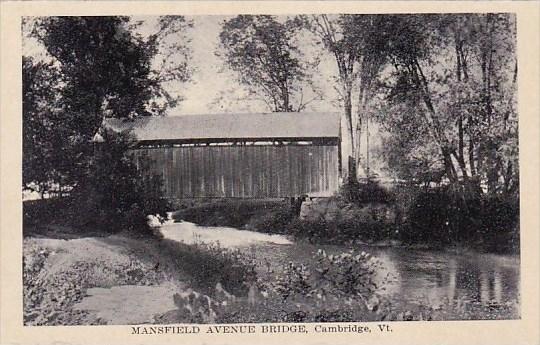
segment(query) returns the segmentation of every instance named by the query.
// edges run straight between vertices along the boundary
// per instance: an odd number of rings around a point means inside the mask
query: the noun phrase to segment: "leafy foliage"
[[[332,15],[322,14],[308,17],[303,15],[304,24],[318,39],[318,44],[322,45],[335,61],[337,66],[336,87],[340,97],[347,134],[344,140],[347,144],[347,151],[352,159],[348,164],[348,174],[353,178],[357,177],[356,167],[361,166],[360,139],[364,126],[369,120],[371,103],[375,93],[378,79],[388,59],[388,36],[391,31],[392,23],[387,20],[388,16],[372,15]],[[353,103],[353,93],[358,90],[357,114],[354,114]]]
[[[152,234],[147,223],[147,215],[163,214],[170,209],[169,203],[161,197],[161,177],[148,174],[144,166],[138,168],[130,156],[129,149],[133,143],[133,138],[127,133],[104,132],[104,142],[96,146],[90,158],[80,182],[70,191],[69,195],[59,198],[24,202],[24,227],[40,227],[54,224],[64,226],[75,227],[74,232],[84,231],[101,234],[123,231],[131,235],[140,236],[147,236]]]
[[[304,265],[298,265],[291,262],[283,271],[283,276],[278,278],[272,285],[273,289],[277,292],[286,300],[295,295],[303,295],[307,297],[313,297],[324,300],[328,298],[332,298],[345,300],[350,299],[349,303],[355,301],[364,303],[376,291],[377,285],[374,280],[376,268],[381,264],[364,252],[357,253],[353,250],[335,255],[327,253],[323,250],[319,250],[314,258],[317,264],[315,270],[310,270]]]
[[[96,145],[94,153],[89,162],[83,178],[71,193],[74,203],[84,212],[79,219],[81,225],[87,227],[94,226],[112,231],[124,230],[136,233],[150,234],[147,223],[147,215],[164,214],[170,207],[167,201],[162,198],[161,183],[161,177],[152,175],[146,172],[144,166],[137,167],[130,155],[129,149],[134,143],[133,137],[128,133],[115,133],[107,130],[103,132],[104,142]]]
[[[249,288],[248,284],[256,280],[257,275],[254,260],[251,256],[243,254],[239,249],[231,249],[222,247],[219,243],[197,243],[192,245],[188,245],[167,239],[160,240],[161,249],[171,255],[174,259],[174,263],[179,271],[185,272],[189,275],[188,279],[193,287],[204,293],[210,294],[214,293],[213,288],[219,283],[224,289],[237,296],[246,296]]]
[[[349,203],[360,205],[370,203],[387,203],[392,201],[392,195],[386,190],[375,180],[371,179],[367,179],[360,181],[356,179],[348,179],[345,183],[340,186],[339,196]]]
[[[60,63],[65,82],[63,90],[66,113],[70,115],[73,125],[77,123],[80,134],[90,139],[101,125],[104,114],[115,117],[128,117],[145,112],[144,106],[152,96],[151,89],[156,87],[156,81],[149,78],[150,70],[150,62],[154,48],[143,45],[124,27],[130,18],[124,17],[48,17],[42,19],[35,28],[35,35],[42,42],[48,53]]]
[[[290,223],[294,220],[297,216],[291,207],[283,205],[261,215],[251,218],[248,224],[248,228],[258,231],[269,233],[286,234]]]
[[[105,117],[129,118],[154,114],[162,114],[167,107],[176,105],[180,98],[171,96],[166,90],[166,84],[172,81],[183,82],[188,80],[191,72],[188,67],[189,49],[185,47],[182,34],[191,25],[181,16],[160,17],[158,21],[158,31],[145,39],[135,31],[136,24],[131,23],[129,17],[39,17],[34,20],[31,34],[47,50],[49,62],[35,62],[29,58],[23,58],[25,150],[24,169],[27,173],[24,182],[27,186],[34,182],[41,186],[56,185],[74,187],[83,177],[93,151],[91,141]],[[159,56],[162,62],[155,71],[155,60]],[[174,44],[170,44],[171,35],[178,40]],[[172,57],[180,63],[171,63]]]
[[[376,292],[375,271],[380,263],[366,253],[355,253],[354,251],[332,255],[320,250],[315,257],[321,268],[313,270],[302,264],[291,262],[280,271],[272,281],[267,282],[260,279],[255,283],[249,283],[250,288],[247,297],[239,297],[229,293],[220,284],[216,284],[216,288],[207,295],[189,291],[175,295],[175,304],[179,309],[157,319],[162,322],[238,323],[255,322],[329,322],[383,319],[383,315],[378,311],[381,304]]]
[[[40,18],[34,30],[34,34],[45,47],[48,53],[58,61],[65,79],[64,95],[67,111],[83,117],[76,119],[86,121],[87,128],[83,128],[82,133],[92,136],[101,124],[102,116],[113,117],[131,117],[151,114],[158,110],[150,104],[152,99],[164,94],[162,83],[170,80],[188,81],[190,71],[187,66],[189,52],[181,40],[167,47],[167,51],[160,45],[167,36],[177,34],[189,26],[183,17],[169,16],[158,18],[158,31],[145,40],[129,26],[130,17],[52,17]],[[155,71],[152,67],[153,60],[158,53],[165,56],[159,70]],[[183,55],[180,65],[172,65],[168,55]],[[171,98],[172,106],[176,103]]]
[[[306,220],[296,219],[289,223],[287,229],[288,233],[301,240],[307,240],[312,243],[331,244],[337,244],[354,243],[359,241],[364,242],[370,242],[393,239],[395,237],[391,230],[395,230],[395,224],[387,219],[386,215],[373,208],[365,207],[367,208],[356,210],[352,213],[355,217],[338,218],[334,220],[317,219],[315,220]]]
[[[394,65],[387,68],[388,72],[378,93],[378,119],[390,136],[385,141],[385,152],[390,170],[399,178],[424,184],[463,181],[473,183],[490,193],[512,194],[517,192],[518,183],[516,90],[515,17],[507,14],[483,14],[479,15],[443,15],[391,16],[394,26],[390,39],[389,55]]]
[[[302,95],[302,84],[307,81],[306,66],[300,58],[301,53],[293,41],[294,34],[301,29],[300,22],[294,18],[281,23],[272,16],[264,15],[240,15],[225,22],[220,33],[220,51],[227,65],[237,74],[239,82],[248,87],[251,92],[261,95],[269,108],[276,112],[301,111],[305,106]]]
[[[175,219],[193,222],[200,225],[213,226],[227,226],[239,228],[247,227],[256,230],[264,232],[274,232],[278,233],[284,231],[284,225],[295,216],[291,208],[282,201],[244,200],[238,200],[224,199],[226,200],[208,201],[191,201],[176,202],[175,207],[180,210],[174,214]]]
[[[58,70],[52,63],[36,62],[31,58],[23,57],[22,65],[23,77],[23,184],[26,188],[36,183],[41,194],[51,187],[50,182],[59,180],[65,166],[59,163],[65,160],[61,157],[64,153],[61,149],[66,134],[63,130],[59,108],[57,93],[59,88],[58,81],[61,77]]]
[[[498,195],[481,195],[477,193],[463,190],[456,190],[455,185],[445,187],[415,190],[407,189],[411,200],[401,203],[406,207],[405,214],[405,222],[400,230],[400,239],[408,243],[429,243],[433,245],[465,244],[476,249],[492,252],[519,252],[519,201],[515,198],[509,198]]]

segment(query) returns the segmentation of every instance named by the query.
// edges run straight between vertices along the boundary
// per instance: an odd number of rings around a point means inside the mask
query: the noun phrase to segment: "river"
[[[354,249],[372,254],[379,259],[383,267],[378,273],[379,281],[388,276],[391,278],[382,294],[387,296],[395,305],[407,305],[417,303],[433,306],[449,302],[479,305],[483,311],[476,318],[493,318],[493,316],[481,314],[504,309],[504,314],[496,318],[519,319],[519,312],[515,307],[510,315],[503,306],[520,301],[520,265],[519,256],[477,253],[468,251],[458,253],[456,252],[414,249],[399,247],[377,247],[366,245],[355,245]],[[219,242],[222,247],[239,248],[252,256],[260,263],[261,271],[268,270],[276,271],[282,265],[290,261],[301,262],[309,266],[313,264],[313,257],[319,248],[331,253],[345,252],[351,248],[345,246],[317,245],[306,243],[295,243],[285,236],[264,234],[255,232],[224,227],[204,227],[186,222],[164,224],[160,230],[166,238],[186,243],[205,242]]]

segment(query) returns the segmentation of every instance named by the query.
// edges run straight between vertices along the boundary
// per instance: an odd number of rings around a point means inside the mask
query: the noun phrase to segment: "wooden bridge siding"
[[[297,196],[307,194],[336,191],[338,187],[338,146],[292,146],[203,146],[189,147],[143,148],[134,150],[136,159],[140,167],[142,157],[147,157],[151,172],[162,176],[163,180],[164,196],[170,198],[213,197],[267,198]]]

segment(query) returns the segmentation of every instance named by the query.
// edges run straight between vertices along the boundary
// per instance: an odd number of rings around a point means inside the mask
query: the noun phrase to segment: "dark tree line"
[[[50,62],[36,61],[29,57],[23,57],[23,85],[24,145],[23,182],[25,186],[39,185],[42,193],[54,185],[74,187],[86,177],[85,172],[94,148],[92,140],[100,128],[105,117],[128,118],[162,114],[168,107],[176,105],[179,99],[171,96],[163,84],[172,80],[183,82],[189,79],[191,71],[188,67],[189,50],[178,36],[191,25],[183,17],[167,16],[158,19],[154,33],[145,38],[136,32],[137,23],[132,23],[128,17],[39,17],[32,22],[30,34],[46,49]],[[156,68],[153,63],[158,56],[163,63]],[[182,54],[182,58],[171,61],[174,55]],[[178,41],[170,45],[171,36]]]
[[[489,193],[516,194],[519,183],[518,162],[518,138],[516,93],[517,63],[515,52],[515,20],[513,16],[505,14],[394,16],[396,31],[390,57],[392,64],[379,92],[379,120],[391,135],[387,142],[387,155],[393,156],[390,168],[394,167],[398,177],[427,182],[439,181],[443,178],[450,183],[464,182],[477,188],[482,187]],[[414,176],[424,171],[432,176]]]

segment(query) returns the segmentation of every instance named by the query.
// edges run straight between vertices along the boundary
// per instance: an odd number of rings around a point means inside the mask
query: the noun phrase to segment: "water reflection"
[[[449,274],[447,296],[446,296],[449,301],[451,301],[455,300],[456,294],[456,277],[457,263],[456,261],[453,257],[449,262],[448,270]]]
[[[406,299],[418,299],[423,295],[431,301],[441,304],[444,300],[453,301],[460,299],[471,302],[479,302],[483,304],[500,304],[512,300],[518,300],[519,262],[517,257],[480,254],[470,253],[463,255],[435,252],[424,252],[404,251],[397,248],[385,248],[386,257],[392,257],[387,261],[392,261],[396,276],[400,277],[401,284],[395,286],[393,293],[402,296]]]

